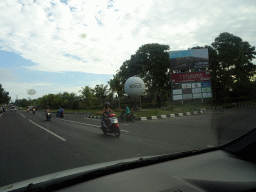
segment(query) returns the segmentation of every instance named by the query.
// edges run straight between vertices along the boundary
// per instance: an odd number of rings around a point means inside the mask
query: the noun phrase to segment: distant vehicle
[[[17,110],[16,107],[11,107],[10,111],[16,111]]]
[[[31,112],[34,106],[28,106],[28,107]]]
[[[3,107],[0,107],[0,113],[3,113]]]
[[[22,110],[22,107],[20,107],[19,110]]]

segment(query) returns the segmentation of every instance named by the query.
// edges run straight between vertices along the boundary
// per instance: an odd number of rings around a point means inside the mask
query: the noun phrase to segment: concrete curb
[[[224,108],[220,107],[213,107],[211,108],[203,108],[193,109],[196,111],[190,112],[181,113],[173,114],[156,116],[144,117],[136,118],[136,120],[140,121],[153,120],[162,119],[178,117],[189,116],[193,115],[204,114],[204,111],[209,110],[219,110]],[[92,114],[85,114],[85,117],[92,118],[96,118],[98,119],[102,117],[100,116],[92,116]],[[243,107],[243,105],[241,106],[236,106],[232,108]],[[252,105],[245,105],[248,106],[256,106],[256,104]]]

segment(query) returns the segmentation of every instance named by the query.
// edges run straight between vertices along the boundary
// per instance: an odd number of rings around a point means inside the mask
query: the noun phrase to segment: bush
[[[96,105],[87,109],[96,110],[102,110],[103,108],[103,106],[101,105]]]

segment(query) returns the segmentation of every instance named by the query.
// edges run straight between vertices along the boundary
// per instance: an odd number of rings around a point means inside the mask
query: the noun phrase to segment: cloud
[[[76,71],[99,74],[115,74],[124,61],[130,58],[141,45],[148,43],[158,43],[170,45],[171,50],[175,50],[186,49],[193,46],[202,45],[210,45],[219,34],[223,32],[229,32],[240,37],[252,45],[256,44],[254,25],[256,18],[252,16],[255,10],[255,5],[254,1],[205,1],[201,0],[197,1],[189,0],[184,1],[164,0],[163,1],[151,0],[111,1],[87,1],[67,0],[65,3],[58,0],[40,0],[36,1],[4,1],[0,2],[0,15],[1,19],[0,24],[1,31],[0,35],[1,49],[14,52],[35,63],[30,69],[34,70],[54,72]]]
[[[66,85],[54,83],[44,83],[36,81],[28,83],[29,82],[14,82],[8,81],[10,82],[3,82],[2,84],[4,89],[6,89],[9,93],[12,99],[15,99],[17,94],[19,99],[24,98],[30,97],[31,99],[35,99],[44,95],[52,93],[52,94],[56,94],[60,92],[67,92],[71,93],[73,92],[77,94],[79,94],[78,92],[81,88],[80,86],[76,86],[67,84]],[[36,89],[36,94],[33,95],[29,95],[27,91],[31,89]]]
[[[0,83],[6,81],[11,81],[9,80],[13,81],[16,80],[16,82],[19,78],[19,76],[14,74],[15,69],[11,68],[0,68]]]

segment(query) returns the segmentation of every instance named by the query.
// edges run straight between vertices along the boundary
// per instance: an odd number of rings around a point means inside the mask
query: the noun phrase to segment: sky
[[[0,2],[0,82],[5,90],[8,91],[13,101],[18,97],[18,99],[27,98],[35,99],[49,93],[55,94],[64,91],[77,93],[81,88],[87,85],[93,87],[98,84],[106,85],[120,67],[124,61],[129,60],[131,55],[141,46],[148,43],[156,43],[170,45],[170,51],[185,50],[194,46],[210,45],[220,33],[227,32],[240,37],[245,41],[249,42],[252,46],[256,46],[256,35],[255,31],[256,15],[256,0],[196,0],[131,0],[127,1],[101,0],[94,1],[86,0],[9,0]],[[28,95],[29,88],[36,90],[36,95]],[[252,63],[256,64],[255,59]]]

